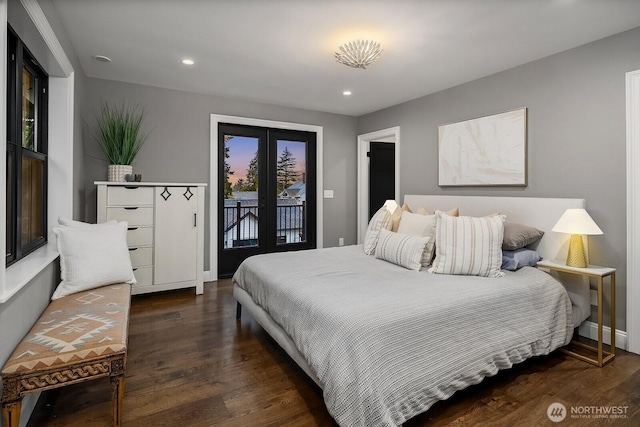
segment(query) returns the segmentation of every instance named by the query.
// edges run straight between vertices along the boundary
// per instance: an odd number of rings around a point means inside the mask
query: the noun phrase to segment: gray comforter
[[[364,254],[361,246],[346,247],[254,256],[244,262],[234,276],[234,282],[248,293],[290,337],[320,381],[328,410],[341,426],[395,426],[464,388],[532,356],[547,354],[570,341],[573,330],[570,300],[562,285],[549,275],[534,268],[527,267],[500,278],[440,275],[411,271]]]

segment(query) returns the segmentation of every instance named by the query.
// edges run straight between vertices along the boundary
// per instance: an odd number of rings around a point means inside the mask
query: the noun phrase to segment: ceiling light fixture
[[[346,96],[348,96],[352,94],[352,92],[347,90],[345,91],[343,91],[343,95]]]
[[[194,61],[190,59],[183,59],[182,62],[183,64],[188,65],[193,65],[194,63]]]
[[[341,52],[335,52],[335,57],[338,62],[353,68],[357,68],[364,69],[375,61],[381,54],[383,50],[378,42],[372,41],[359,40],[347,43],[339,47]]]
[[[111,58],[101,55],[94,55],[93,58],[95,60],[101,62],[109,63],[112,62]]]

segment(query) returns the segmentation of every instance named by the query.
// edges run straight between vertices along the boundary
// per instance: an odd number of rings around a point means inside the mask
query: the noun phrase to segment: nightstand
[[[568,266],[564,264],[546,260],[537,263],[537,267],[548,270],[572,274],[580,275],[584,277],[595,278],[597,282],[598,318],[598,343],[596,348],[574,340],[571,344],[584,349],[595,352],[598,358],[592,358],[566,348],[561,350],[565,353],[584,361],[600,367],[609,362],[615,357],[615,268],[610,268],[590,265],[585,268],[580,268]],[[611,324],[610,351],[608,352],[603,350],[603,282],[605,277],[609,277],[610,295],[610,312]]]

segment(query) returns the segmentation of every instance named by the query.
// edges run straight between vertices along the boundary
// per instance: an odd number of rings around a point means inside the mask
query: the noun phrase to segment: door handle
[[[193,226],[196,227],[197,227],[197,213],[194,213],[193,216],[193,221],[194,219]]]
[[[129,248],[130,253],[132,251],[134,251],[138,249],[137,247],[136,247],[134,248]]]
[[[128,227],[128,229],[126,230],[130,231],[134,231],[138,229],[138,227]]]
[[[139,208],[137,207],[124,207],[125,210],[136,210]]]

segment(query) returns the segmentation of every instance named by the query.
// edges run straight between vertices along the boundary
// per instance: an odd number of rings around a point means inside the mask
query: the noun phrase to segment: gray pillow
[[[501,269],[515,271],[524,266],[535,266],[541,259],[540,255],[535,251],[531,249],[522,248],[513,251],[509,250],[502,250],[502,264]]]
[[[504,235],[502,247],[503,250],[515,250],[529,245],[538,241],[544,234],[544,232],[535,228],[520,224],[506,222],[504,225]]]

